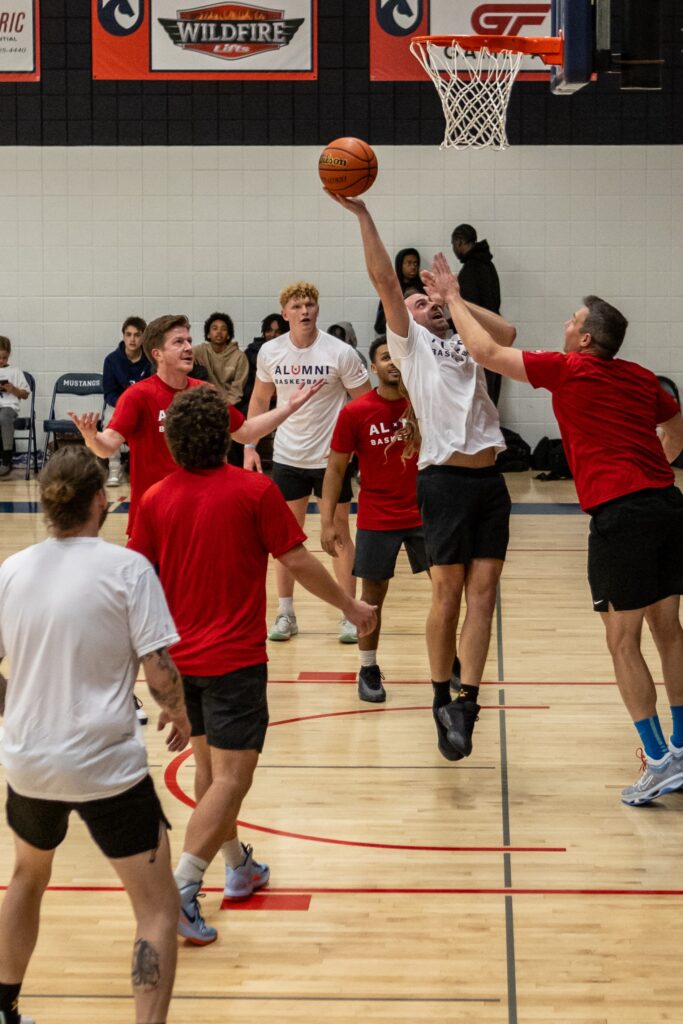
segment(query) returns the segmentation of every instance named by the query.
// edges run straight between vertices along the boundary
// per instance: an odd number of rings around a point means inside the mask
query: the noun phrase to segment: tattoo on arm
[[[160,958],[158,952],[153,944],[143,939],[139,939],[135,942],[133,954],[131,974],[133,987],[141,988],[145,991],[152,991],[158,988],[161,980]]]
[[[178,671],[166,648],[164,647],[143,656],[142,661],[146,676],[150,693],[158,704],[172,715],[182,711],[185,703],[181,676]]]

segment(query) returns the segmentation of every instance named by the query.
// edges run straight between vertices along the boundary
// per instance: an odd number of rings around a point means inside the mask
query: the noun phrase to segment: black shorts
[[[183,676],[187,712],[191,723],[193,736],[206,736],[209,745],[224,750],[253,750],[262,751],[269,719],[266,690],[267,686],[267,664],[263,663],[238,669],[220,676]]]
[[[136,785],[116,796],[83,802],[66,802],[21,796],[8,785],[6,815],[9,826],[18,837],[35,848],[46,851],[56,849],[66,837],[70,812],[76,811],[87,827],[94,841],[106,857],[114,860],[157,850],[163,829],[172,828],[164,814],[151,777],[148,775]]]
[[[667,597],[683,594],[683,495],[674,485],[661,489],[642,490],[607,503],[592,511],[588,550],[588,575],[594,609],[599,612],[632,610],[644,608]]]
[[[309,496],[312,492],[319,500],[322,496],[322,485],[325,472],[324,468],[305,469],[273,462],[272,479],[278,487],[286,501],[293,501]],[[351,502],[353,496],[351,483],[353,475],[353,467],[349,465],[344,475],[340,495],[338,500],[340,504]]]
[[[424,542],[424,536],[422,527],[397,530],[375,530],[357,529],[355,539],[355,557],[353,569],[353,575],[359,578],[374,581],[387,580],[393,577],[398,553],[403,543],[413,574],[428,570],[429,565]]]
[[[417,473],[417,498],[422,517],[426,550],[431,565],[467,564],[474,559],[487,558],[504,560],[509,542],[509,525],[511,502],[503,475],[495,466],[478,469],[449,466],[430,466]]]

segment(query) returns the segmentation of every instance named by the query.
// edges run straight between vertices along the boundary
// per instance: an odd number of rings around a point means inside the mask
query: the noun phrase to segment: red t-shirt
[[[155,374],[126,390],[119,399],[108,426],[123,436],[130,447],[130,500],[127,533],[131,535],[138,504],[142,495],[150,486],[176,470],[177,466],[173,459],[163,436],[166,411],[177,393],[186,389],[175,389],[165,383]],[[229,406],[231,434],[238,430],[244,422],[244,416],[233,406]],[[187,388],[201,386],[205,383],[188,377]]]
[[[543,387],[552,392],[552,405],[560,430],[568,462],[574,476],[577,493],[582,508],[587,511],[607,501],[643,489],[670,486],[674,481],[674,474],[666,459],[656,431],[656,425],[672,418],[680,410],[675,400],[661,388],[654,373],[635,363],[619,359],[603,359],[587,353],[523,352],[524,364],[529,381],[536,388]]]
[[[422,525],[416,499],[417,455],[404,462],[401,458],[405,444],[400,440],[390,445],[402,423],[401,418],[408,405],[404,398],[392,401],[382,398],[375,389],[351,401],[341,411],[331,441],[331,449],[340,453],[356,453],[359,461],[361,488],[359,498],[357,526],[362,529],[373,530],[410,529]]]
[[[214,676],[266,661],[266,576],[269,553],[277,558],[307,540],[276,485],[265,476],[225,465],[215,469],[191,472],[179,468],[145,492],[140,502],[129,546],[155,563],[181,640],[170,651],[181,673]]]

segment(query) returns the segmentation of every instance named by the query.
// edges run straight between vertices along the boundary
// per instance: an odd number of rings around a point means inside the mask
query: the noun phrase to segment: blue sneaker
[[[217,939],[217,933],[216,929],[206,924],[200,911],[198,901],[201,882],[187,884],[180,888],[181,907],[178,925],[178,933],[192,944],[200,946],[208,945]]]
[[[255,889],[260,889],[268,883],[270,872],[268,865],[259,863],[254,860],[252,847],[241,844],[244,852],[244,861],[235,869],[226,866],[226,878],[224,892],[224,897],[229,900],[236,901],[248,899]]]

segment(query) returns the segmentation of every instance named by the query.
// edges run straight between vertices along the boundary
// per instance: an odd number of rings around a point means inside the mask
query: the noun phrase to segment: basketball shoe
[[[378,665],[361,666],[358,676],[358,694],[360,699],[364,701],[380,703],[386,701],[386,692],[382,684],[383,676]]]
[[[661,796],[678,790],[683,784],[683,757],[677,758],[670,753],[664,758],[660,764],[653,764],[645,755],[640,747],[637,753],[641,760],[641,777],[632,785],[622,790],[621,798],[624,803],[631,806],[640,806],[651,802]]]
[[[144,709],[142,701],[134,694],[134,701],[136,712],[136,716],[141,725],[145,725],[148,724],[149,719],[147,714]]]
[[[278,613],[276,617],[275,621],[268,634],[268,639],[272,641],[286,641],[298,634],[298,627],[296,617],[288,615],[284,613]]]
[[[178,925],[178,933],[192,944],[200,946],[207,945],[217,940],[217,933],[216,929],[206,924],[200,910],[198,901],[201,882],[194,882],[181,887],[180,892],[181,907]]]
[[[244,858],[242,862],[238,867],[233,869],[226,865],[224,896],[227,900],[238,901],[248,899],[255,889],[260,889],[268,883],[270,874],[269,866],[256,862],[253,858],[253,848],[242,843]]]
[[[443,706],[438,709],[438,717],[445,728],[448,742],[453,749],[462,757],[468,757],[472,751],[472,736],[475,724],[481,707],[475,702],[458,697],[457,699]]]
[[[358,639],[356,626],[346,619],[341,618],[338,637],[340,643],[347,644],[357,643]]]

